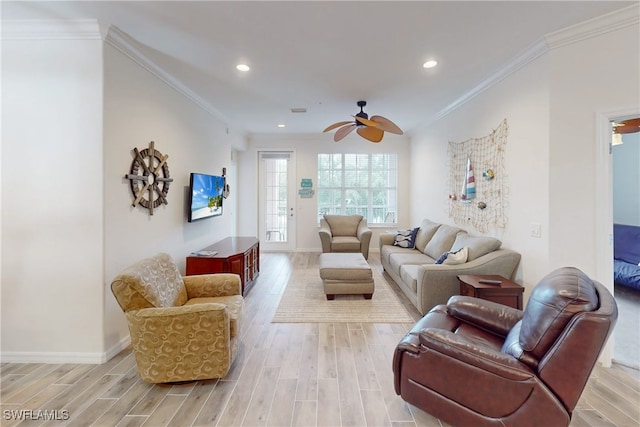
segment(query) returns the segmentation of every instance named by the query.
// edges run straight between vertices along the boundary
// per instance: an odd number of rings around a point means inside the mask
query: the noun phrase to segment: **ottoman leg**
[[[327,294],[326,296],[327,300],[334,300],[335,296],[335,294]]]
[[[374,294],[371,293],[367,293],[369,294],[363,294],[364,298],[367,299],[372,299],[372,295]]]

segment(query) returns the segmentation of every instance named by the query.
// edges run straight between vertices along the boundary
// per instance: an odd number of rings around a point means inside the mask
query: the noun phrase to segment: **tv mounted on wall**
[[[190,186],[189,207],[188,222],[192,222],[197,220],[222,215],[223,209],[223,192],[225,184],[225,178],[222,176],[216,176],[197,173],[190,173]]]

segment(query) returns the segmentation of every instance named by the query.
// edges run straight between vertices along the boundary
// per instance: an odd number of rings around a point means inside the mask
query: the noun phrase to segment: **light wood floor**
[[[260,279],[247,296],[241,351],[226,379],[170,385],[149,385],[139,380],[131,350],[125,350],[103,365],[1,364],[1,426],[61,425],[78,426],[192,426],[444,426],[439,420],[405,403],[394,393],[391,363],[395,346],[411,325],[399,324],[274,324],[270,322],[292,269],[318,264],[318,254],[262,254]],[[575,411],[571,427],[640,426],[640,376],[637,370],[615,365],[610,369],[597,367]],[[35,416],[58,410],[58,418],[69,418],[52,422],[15,420],[18,414]],[[372,254],[370,263],[381,271],[377,254]]]

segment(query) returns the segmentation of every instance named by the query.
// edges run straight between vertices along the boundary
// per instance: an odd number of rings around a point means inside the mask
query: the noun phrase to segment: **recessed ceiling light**
[[[287,126],[284,124],[278,124],[277,127],[279,128],[283,128]]]
[[[238,64],[236,67],[238,71],[246,72],[250,70],[250,67],[248,65],[244,64]]]
[[[427,60],[423,65],[424,68],[432,68],[436,66],[437,65],[437,61],[435,60]]]

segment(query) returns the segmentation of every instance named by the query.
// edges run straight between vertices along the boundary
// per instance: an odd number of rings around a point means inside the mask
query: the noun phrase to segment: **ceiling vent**
[[[292,108],[289,110],[293,113],[305,113],[307,112],[306,108]]]

